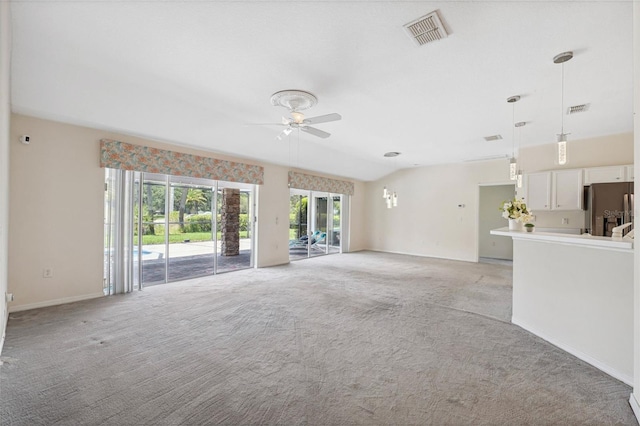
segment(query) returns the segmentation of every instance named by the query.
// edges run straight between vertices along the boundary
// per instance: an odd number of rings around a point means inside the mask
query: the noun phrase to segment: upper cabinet
[[[627,165],[626,167],[625,165],[626,175],[626,181],[634,181],[634,165]]]
[[[556,210],[582,210],[583,178],[582,169],[574,169],[572,170],[564,170],[549,172],[550,171],[527,174],[525,178],[525,194],[524,198],[528,208],[533,211]]]
[[[537,173],[525,174],[525,193],[524,197],[527,208],[534,211],[539,210],[550,210],[551,202],[551,176],[550,172],[541,172]]]
[[[603,183],[620,182],[625,181],[625,172],[626,166],[610,166],[606,167],[602,167],[588,168],[584,169],[584,185],[589,185],[595,183]]]
[[[581,169],[552,171],[552,199],[551,210],[581,210],[583,197],[583,174]]]
[[[555,210],[582,210],[583,204],[584,185],[599,183],[634,181],[634,165],[628,165],[613,166],[549,171],[532,173],[525,175],[524,186],[524,198],[527,205],[532,211]]]

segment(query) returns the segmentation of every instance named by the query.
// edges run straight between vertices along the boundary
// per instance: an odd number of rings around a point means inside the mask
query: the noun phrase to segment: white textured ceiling
[[[515,121],[527,121],[519,139],[523,146],[552,143],[560,131],[561,67],[551,60],[558,53],[572,49],[576,56],[565,64],[565,106],[590,103],[590,111],[565,117],[565,128],[572,140],[632,131],[632,1],[447,1],[443,2],[405,1],[45,1],[12,1],[13,40],[12,65],[12,107],[15,112],[121,132],[274,163],[363,180],[374,180],[398,168],[457,162],[512,153],[512,107],[505,99],[518,93],[523,99],[515,105]],[[320,103],[304,113],[309,117],[338,111],[344,120],[316,126],[333,134],[328,140],[293,132],[291,141],[277,141],[278,126],[245,126],[249,123],[279,122],[286,109],[270,105],[270,94],[285,88],[313,91]],[[418,48],[404,32],[403,25],[437,9],[451,33],[448,38]],[[482,137],[501,133],[503,141],[487,142]],[[386,151],[403,152],[396,160],[382,157]]]

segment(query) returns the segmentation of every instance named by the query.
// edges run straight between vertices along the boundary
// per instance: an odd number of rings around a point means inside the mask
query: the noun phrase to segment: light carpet
[[[509,322],[511,301],[511,267],[503,265],[481,264],[367,252],[312,258],[277,267],[241,271],[148,288],[140,292],[11,314],[0,369],[0,412],[2,425],[160,425],[251,424],[322,425],[377,424],[570,425],[637,424],[628,403],[631,388]]]

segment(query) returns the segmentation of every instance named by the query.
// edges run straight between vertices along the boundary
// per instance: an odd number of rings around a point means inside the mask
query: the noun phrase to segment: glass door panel
[[[304,191],[292,189],[290,191],[290,212],[289,217],[290,221],[289,228],[289,252],[290,260],[295,260],[308,257],[308,252],[309,248],[308,241],[308,191]]]
[[[330,202],[328,206],[329,214],[327,240],[328,253],[341,253],[341,235],[340,231],[341,217],[341,195],[333,195],[329,197]]]
[[[212,209],[213,189],[210,182],[205,182],[198,179],[172,176],[169,189],[168,236],[168,281],[176,281],[204,275],[210,275],[214,273],[214,245],[212,227]]]
[[[219,181],[216,197],[216,221],[217,259],[216,273],[228,272],[234,270],[250,268],[252,264],[253,204],[253,185]]]
[[[310,237],[309,254],[310,257],[326,254],[327,252],[328,230],[327,222],[328,214],[328,198],[327,194],[312,192],[312,227],[313,231]]]
[[[166,253],[165,236],[166,180],[165,175],[143,174],[142,205],[142,248],[141,257],[135,256],[142,259],[142,281],[143,285],[162,283],[166,281],[166,272],[165,257]],[[139,248],[138,239],[139,235],[134,235],[134,246]]]

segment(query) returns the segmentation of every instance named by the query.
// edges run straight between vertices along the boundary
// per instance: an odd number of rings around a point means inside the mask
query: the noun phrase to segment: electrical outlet
[[[43,271],[43,278],[52,278],[53,276],[53,269],[51,268],[44,268]]]
[[[565,224],[569,224],[569,218],[562,218],[562,224],[567,225]]]

